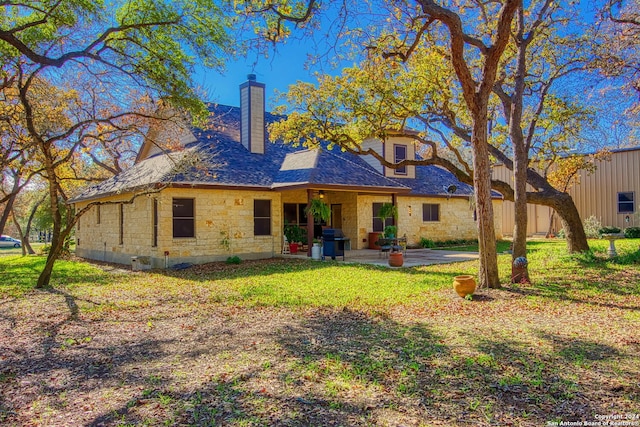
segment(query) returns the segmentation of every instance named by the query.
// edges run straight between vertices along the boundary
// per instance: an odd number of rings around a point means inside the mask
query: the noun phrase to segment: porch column
[[[397,194],[393,193],[392,196],[392,205],[396,207],[397,210]],[[396,222],[396,218],[392,216],[392,225],[397,226]]]
[[[312,215],[307,211],[307,233],[308,249],[307,256],[310,257],[312,256],[311,249],[313,244],[314,232],[314,219]],[[312,188],[307,190],[308,198],[307,209],[310,205],[313,197],[313,192]]]

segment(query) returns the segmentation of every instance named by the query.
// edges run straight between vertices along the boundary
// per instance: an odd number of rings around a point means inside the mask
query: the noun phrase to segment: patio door
[[[332,228],[335,228],[342,229],[342,205],[340,204],[332,204],[331,207],[331,214],[332,212],[331,220],[331,224]]]

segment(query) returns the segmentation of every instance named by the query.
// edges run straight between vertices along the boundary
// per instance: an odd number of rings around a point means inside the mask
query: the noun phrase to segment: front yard
[[[640,239],[617,241],[619,256],[614,262],[606,259],[607,241],[591,241],[594,255],[566,256],[563,242],[532,242],[530,248],[531,285],[508,285],[499,290],[480,289],[472,301],[461,299],[450,289],[453,275],[476,272],[476,262],[394,270],[360,265],[279,259],[235,265],[212,264],[181,271],[126,272],[75,261],[59,262],[49,291],[31,289],[44,258],[0,255],[0,424],[53,426],[98,425],[368,426],[464,426],[489,425],[542,426],[561,421],[596,422],[604,416],[619,415],[640,424]],[[500,255],[502,282],[508,282],[510,256]]]

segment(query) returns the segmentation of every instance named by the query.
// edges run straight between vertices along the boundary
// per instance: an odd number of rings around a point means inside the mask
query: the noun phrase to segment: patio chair
[[[376,245],[380,247],[379,257],[383,255],[386,259],[387,258],[389,253],[392,249],[392,239],[380,238],[376,243]]]

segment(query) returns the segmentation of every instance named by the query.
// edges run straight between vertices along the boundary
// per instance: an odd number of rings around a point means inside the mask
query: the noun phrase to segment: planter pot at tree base
[[[476,289],[476,283],[473,276],[469,275],[454,276],[453,287],[454,289],[459,296],[463,298],[474,293]]]
[[[391,252],[389,255],[389,265],[392,267],[401,267],[403,264],[403,256],[402,252]]]

